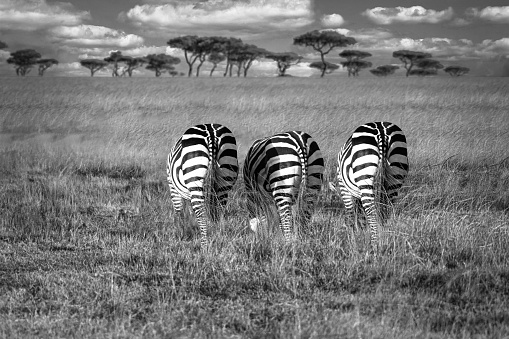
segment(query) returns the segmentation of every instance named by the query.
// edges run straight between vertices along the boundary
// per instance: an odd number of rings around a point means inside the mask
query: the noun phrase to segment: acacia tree
[[[32,49],[25,49],[14,52],[10,53],[11,57],[8,58],[7,61],[8,64],[13,64],[15,68],[17,76],[24,76],[30,72],[32,67],[36,64],[38,59],[41,58],[41,54],[36,51]]]
[[[210,76],[212,77],[213,73],[217,67],[217,65],[225,60],[226,60],[226,56],[224,54],[217,52],[213,52],[211,53],[210,53],[207,60],[211,63],[213,64],[213,66],[210,72]]]
[[[467,74],[470,70],[469,68],[460,66],[448,66],[443,70],[451,76],[461,76]]]
[[[314,30],[294,38],[294,45],[299,45],[308,47],[312,47],[316,51],[320,53],[321,63],[322,70],[321,77],[323,77],[327,70],[327,65],[330,63],[326,63],[324,56],[331,52],[334,48],[339,47],[344,47],[355,44],[357,42],[354,38],[345,36],[334,31],[327,30],[323,31]]]
[[[413,67],[421,60],[430,58],[433,56],[429,53],[421,52],[406,50],[401,50],[393,52],[393,56],[394,58],[398,58],[400,60],[404,63],[404,67],[407,71],[406,74],[407,78],[409,76],[411,72]]]
[[[84,67],[89,69],[91,73],[91,77],[93,77],[96,72],[106,67],[109,63],[106,61],[99,59],[83,59],[85,60],[80,60],[80,64]]]
[[[158,77],[163,73],[172,71],[176,68],[173,66],[180,63],[180,58],[171,56],[172,55],[168,55],[164,54],[155,54],[147,55],[146,58],[148,60],[148,64],[145,68],[155,72],[155,76]]]
[[[370,71],[373,75],[381,77],[384,76],[385,76],[396,73],[395,72],[395,70],[399,69],[399,66],[391,65],[385,65],[381,66],[376,67],[378,68],[372,69]]]
[[[188,35],[170,39],[167,43],[170,47],[182,49],[184,52],[185,59],[187,64],[189,68],[188,74],[189,78],[192,74],[194,64],[198,61],[196,76],[199,76],[199,71],[203,63],[205,62],[207,55],[211,53],[216,47],[216,42],[215,37],[201,37]]]
[[[36,62],[39,66],[38,71],[39,76],[43,76],[45,71],[49,68],[54,65],[58,65],[58,61],[55,59],[41,59]]]
[[[223,54],[226,58],[226,64],[225,71],[222,75],[226,77],[227,75],[232,76],[233,65],[237,63],[233,59],[237,58],[238,52],[244,45],[241,39],[230,37],[231,38],[221,37],[213,37],[214,41],[214,47],[213,52],[219,53]]]
[[[254,61],[258,59],[263,57],[269,53],[268,51],[255,45],[249,44],[244,44],[233,52],[230,58],[231,63],[237,65],[237,76],[240,76],[241,72],[245,78],[249,69]]]
[[[277,62],[278,76],[284,77],[286,75],[286,71],[293,65],[297,65],[303,57],[293,52],[284,52],[282,53],[270,53],[265,56],[266,58],[271,59]]]
[[[444,66],[439,62],[435,60],[431,59],[422,59],[415,63],[416,69],[412,69],[409,74],[410,75],[425,76],[432,75],[436,75],[438,70],[444,68]]]
[[[331,74],[333,71],[338,69],[339,67],[339,65],[328,62],[322,63],[321,61],[317,61],[309,64],[310,69],[311,68],[314,68],[320,70],[322,75],[321,75],[323,78],[323,74]]]
[[[340,62],[344,69],[346,67],[348,71],[348,76],[358,76],[361,69],[367,68],[373,65],[369,62],[360,60],[372,56],[372,54],[367,52],[356,50],[345,50],[338,54],[341,57],[346,59],[346,62]]]
[[[112,65],[112,77],[118,77],[120,76],[118,72],[119,68],[120,68],[119,63],[121,62],[125,62],[125,56],[123,56],[121,51],[111,51],[109,56],[103,59],[107,62]]]
[[[123,59],[124,64],[125,62],[125,67],[124,67],[120,76],[124,76],[126,73],[131,77],[134,70],[138,68],[143,66],[144,64],[148,63],[148,59],[147,59],[143,57],[136,57],[124,56]]]

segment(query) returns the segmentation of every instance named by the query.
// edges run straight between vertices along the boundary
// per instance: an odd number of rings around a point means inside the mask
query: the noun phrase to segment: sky
[[[287,73],[298,76],[318,76],[319,72],[306,66],[319,58],[319,54],[308,48],[293,45],[293,38],[308,31],[328,29],[356,38],[357,44],[348,48],[369,52],[374,67],[387,64],[399,64],[399,60],[392,57],[392,52],[403,49],[427,52],[446,66],[455,65],[470,67],[472,76],[509,76],[509,0],[379,0],[375,1],[359,0],[351,1],[325,0],[61,0],[0,0],[0,40],[9,46],[0,52],[0,75],[15,75],[13,67],[5,62],[10,52],[27,48],[35,49],[45,58],[57,58],[59,65],[48,70],[46,76],[89,76],[89,71],[79,65],[79,59],[107,57],[110,51],[119,50],[125,55],[140,56],[156,53],[164,53],[182,57],[182,52],[168,46],[167,41],[174,37],[186,35],[238,37],[244,41],[275,52],[292,51],[304,56],[302,63],[292,67]],[[249,76],[274,76],[277,72],[275,62],[263,59],[252,66]],[[342,59],[338,55],[344,48],[337,48],[327,55],[327,61],[339,63]],[[154,76],[148,70],[139,70],[137,76]],[[178,67],[178,71],[185,71],[187,67],[184,61]],[[111,72],[104,71],[98,75],[109,76]],[[203,65],[203,71],[211,67]],[[346,71],[339,70],[340,75]]]

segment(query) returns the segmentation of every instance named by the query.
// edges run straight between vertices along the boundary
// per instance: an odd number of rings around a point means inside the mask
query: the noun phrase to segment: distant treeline
[[[188,35],[170,39],[167,43],[169,46],[183,51],[185,61],[188,67],[187,76],[199,76],[202,65],[207,62],[213,65],[208,76],[212,76],[217,67],[220,63],[227,62],[223,76],[231,76],[235,73],[239,78],[242,74],[245,78],[254,61],[264,58],[272,60],[276,62],[278,76],[286,76],[289,68],[300,63],[303,57],[293,52],[272,52],[252,44],[244,43],[240,38],[215,36],[207,37],[201,37],[193,35]],[[361,70],[371,68],[373,64],[365,59],[372,56],[369,52],[357,50],[344,50],[338,55],[346,60],[336,64],[325,60],[325,56],[329,54],[333,49],[354,45],[358,42],[352,37],[348,37],[331,30],[319,31],[315,30],[301,35],[294,38],[293,44],[299,46],[310,47],[316,52],[320,54],[320,61],[310,62],[309,67],[319,70],[322,77],[337,70],[340,66],[347,69],[349,76],[358,76]],[[157,78],[166,72],[171,76],[184,76],[185,73],[175,71],[175,66],[181,62],[180,58],[166,54],[151,54],[141,57],[123,55],[121,51],[113,51],[103,59],[96,58],[79,60],[80,64],[90,70],[91,77],[98,71],[107,67],[111,67],[113,77],[132,76],[134,70],[141,67],[154,72]],[[406,71],[406,76],[412,75],[423,76],[436,75],[441,68],[451,76],[460,76],[470,72],[469,68],[455,65],[445,67],[438,61],[433,59],[430,53],[406,50],[393,51],[393,57],[401,61]],[[43,59],[39,53],[33,49],[23,49],[11,53],[6,63],[14,65],[17,76],[26,76],[34,66],[38,66],[39,75],[43,76],[45,71],[52,66],[58,64],[57,59]],[[394,65],[382,65],[369,70],[373,75],[381,77],[393,74],[401,67]],[[0,49],[8,48],[7,44],[0,40]]]

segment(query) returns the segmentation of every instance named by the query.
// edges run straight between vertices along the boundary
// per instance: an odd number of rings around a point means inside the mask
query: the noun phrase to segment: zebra
[[[348,139],[338,154],[337,178],[339,183],[340,194],[347,210],[347,220],[352,218],[354,213],[355,201],[360,200],[365,213],[367,222],[371,231],[371,245],[374,250],[377,246],[378,228],[378,219],[383,223],[387,217],[385,207],[383,211],[378,210],[379,198],[381,203],[386,205],[388,198],[393,203],[409,170],[406,139],[402,130],[396,125],[390,122],[370,122],[358,127]]]
[[[256,231],[259,223],[267,221],[265,215],[260,219],[256,217],[257,196],[267,194],[271,195],[276,205],[280,219],[279,224],[286,241],[292,241],[292,208],[299,200],[300,215],[305,223],[310,220],[312,209],[322,185],[324,168],[324,161],[318,145],[309,134],[299,131],[288,131],[254,141],[246,156],[243,169],[244,182],[248,193],[248,208],[251,230]]]
[[[207,235],[207,226],[210,218],[215,223],[218,219],[217,207],[226,205],[228,195],[237,179],[239,171],[236,140],[232,132],[227,127],[220,124],[200,124],[190,128],[178,139],[167,158],[167,178],[170,189],[173,208],[177,215],[181,212],[184,199],[190,201],[200,229],[202,248],[208,244]]]

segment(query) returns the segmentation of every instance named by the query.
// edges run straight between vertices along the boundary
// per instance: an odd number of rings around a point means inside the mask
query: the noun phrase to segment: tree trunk
[[[214,64],[214,65],[210,72],[210,77],[212,77],[212,75],[215,70],[217,66],[217,64]]]
[[[327,68],[324,58],[324,54],[320,51],[322,63],[323,63],[322,71],[321,76],[323,78],[325,73],[327,69]]]

